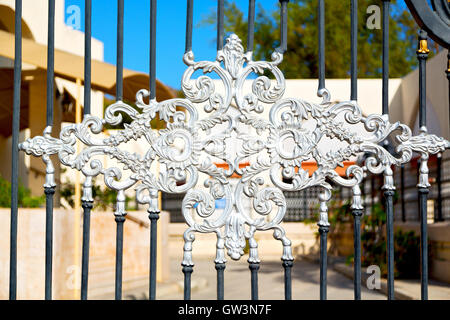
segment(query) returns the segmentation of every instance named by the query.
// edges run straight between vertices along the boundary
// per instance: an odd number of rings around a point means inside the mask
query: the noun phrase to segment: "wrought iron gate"
[[[429,187],[427,160],[430,155],[444,152],[450,145],[449,141],[427,133],[425,110],[425,76],[428,53],[427,38],[431,38],[445,48],[450,46],[450,10],[447,0],[433,0],[433,9],[423,0],[405,0],[421,29],[417,54],[420,71],[420,135],[414,136],[406,125],[389,122],[388,98],[389,60],[389,0],[383,0],[383,114],[363,116],[357,97],[357,0],[351,0],[351,93],[348,101],[333,104],[325,80],[325,0],[318,0],[319,60],[318,96],[323,100],[318,104],[283,96],[286,80],[278,67],[287,48],[287,13],[289,0],[280,0],[281,19],[280,46],[273,52],[271,61],[252,61],[255,1],[249,0],[248,48],[244,49],[240,40],[234,33],[224,40],[224,0],[218,0],[217,19],[217,57],[215,61],[195,61],[192,43],[193,19],[193,0],[187,0],[186,49],[183,59],[187,67],[182,79],[182,89],[186,98],[159,102],[155,100],[156,63],[156,0],[151,0],[150,25],[150,91],[144,89],[136,93],[136,104],[140,112],[123,102],[123,20],[124,0],[118,0],[117,61],[117,87],[116,102],[107,108],[103,119],[90,115],[91,65],[91,0],[85,0],[85,41],[84,118],[82,123],[63,127],[59,139],[52,136],[53,115],[54,39],[55,0],[49,0],[48,37],[47,127],[42,135],[18,144],[21,72],[21,20],[22,0],[16,0],[12,174],[10,288],[10,299],[16,299],[17,268],[18,164],[19,150],[42,158],[46,165],[46,246],[45,299],[52,298],[52,236],[53,196],[55,192],[54,167],[49,156],[57,155],[62,164],[82,172],[84,176],[82,206],[84,211],[83,230],[81,299],[87,299],[90,213],[93,206],[92,178],[103,175],[106,186],[117,191],[117,202],[114,214],[117,223],[116,244],[116,299],[121,299],[123,231],[125,216],[125,191],[135,186],[137,202],[147,205],[151,227],[149,297],[155,300],[156,288],[156,234],[159,215],[158,192],[186,193],[182,205],[182,213],[188,226],[185,232],[182,267],[184,275],[184,299],[191,299],[191,276],[194,270],[192,251],[196,232],[217,234],[215,266],[217,271],[217,299],[224,299],[224,275],[227,255],[234,260],[241,259],[247,240],[250,247],[248,262],[251,274],[251,297],[258,300],[258,272],[260,264],[255,233],[261,230],[273,230],[274,239],[280,240],[286,300],[292,298],[291,271],[294,260],[291,248],[291,242],[280,224],[286,212],[286,200],[282,191],[300,191],[319,186],[320,217],[318,224],[320,236],[320,299],[327,299],[327,235],[329,228],[327,204],[331,197],[332,183],[351,189],[354,224],[354,298],[361,299],[361,254],[360,223],[363,212],[360,186],[367,172],[384,176],[383,188],[387,211],[387,227],[388,299],[394,299],[393,195],[394,191],[393,167],[408,163],[415,153],[421,157],[418,185],[421,226],[421,250],[422,298],[427,299],[428,274],[426,205]],[[105,124],[116,125],[122,122],[122,112],[134,120],[118,133],[104,139],[96,137]],[[131,140],[142,140],[149,145],[145,155],[129,154],[119,147]],[[351,165],[343,178],[335,170],[343,161],[366,153],[364,165]],[[226,94],[217,94],[212,79],[206,75],[190,80],[196,70],[219,75]],[[346,146],[337,150],[322,151],[325,139],[343,142]],[[302,162],[314,158],[319,168],[311,175],[302,169]],[[103,167],[99,155],[107,155],[117,160],[121,167]],[[150,121],[157,116],[166,122],[166,128],[158,131],[151,128]],[[242,205],[243,198],[250,199],[258,217],[251,217]],[[253,82],[251,91],[244,90],[243,84],[252,72],[259,75]],[[214,204],[216,199],[225,199],[225,208],[217,213]],[[236,153],[230,156],[226,151],[231,142],[240,145]],[[236,104],[239,115],[231,118],[229,111],[232,100]],[[213,159],[220,159],[228,164],[228,169],[218,168]],[[158,162],[163,169],[158,175],[152,171],[152,164]],[[351,129],[363,125],[365,134],[360,136]],[[185,144],[182,152],[174,147],[175,139]],[[234,174],[241,176],[237,184],[230,184],[229,179]],[[283,143],[291,140],[294,147],[288,151]],[[199,118],[198,108],[203,108],[208,116]],[[78,140],[85,148],[77,153],[75,146]],[[304,127],[304,121],[313,121],[313,128]],[[245,159],[251,164],[243,168],[238,165]],[[274,83],[264,74],[268,72],[273,75]],[[202,179],[206,188],[196,187]],[[395,145],[386,143],[388,136]]]

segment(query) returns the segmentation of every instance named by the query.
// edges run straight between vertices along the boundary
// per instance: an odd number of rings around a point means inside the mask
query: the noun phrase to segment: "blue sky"
[[[185,68],[182,58],[184,52],[185,42],[186,0],[158,0],[157,11],[157,78],[166,84],[174,88],[180,88],[180,80]],[[124,35],[124,67],[130,69],[148,73],[149,67],[149,13],[150,9],[149,0],[125,0]],[[92,0],[92,36],[104,42],[104,60],[109,63],[115,64],[116,58],[117,0]],[[217,7],[217,0],[194,0],[194,17],[193,50],[196,56],[196,60],[203,59],[214,60],[216,53],[215,43],[216,31],[214,27],[200,27],[196,26],[202,19],[206,15]],[[71,5],[78,5],[81,10],[81,30],[84,30],[84,0],[65,0],[66,8]],[[261,0],[257,1],[267,9],[275,9],[278,4],[278,0]],[[237,5],[247,14],[248,0],[236,0]]]

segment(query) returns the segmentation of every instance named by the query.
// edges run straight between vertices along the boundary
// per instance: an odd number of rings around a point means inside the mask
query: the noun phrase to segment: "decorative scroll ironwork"
[[[185,54],[184,61],[188,67],[182,78],[182,89],[187,99],[175,99],[159,102],[153,99],[146,103],[149,92],[141,89],[136,96],[136,106],[141,112],[119,100],[106,109],[104,120],[87,114],[81,124],[70,125],[62,129],[59,140],[46,134],[29,139],[20,144],[20,149],[31,155],[42,156],[47,165],[48,183],[52,183],[52,166],[48,156],[57,154],[62,164],[82,172],[87,178],[83,197],[92,199],[89,183],[94,176],[103,175],[106,186],[119,192],[116,215],[124,214],[123,193],[135,185],[137,202],[149,205],[149,212],[157,212],[157,191],[172,193],[186,193],[182,205],[183,214],[188,226],[184,236],[185,241],[183,263],[185,267],[193,266],[192,247],[196,232],[217,234],[216,264],[226,263],[225,252],[233,259],[241,259],[248,239],[250,250],[249,263],[259,263],[257,244],[254,236],[256,231],[273,230],[275,238],[283,243],[283,261],[293,261],[290,241],[280,224],[286,212],[286,202],[282,191],[297,191],[316,186],[322,187],[319,226],[329,227],[326,204],[331,195],[331,182],[353,189],[353,209],[361,209],[359,186],[366,171],[385,175],[385,189],[394,189],[391,166],[409,162],[415,152],[423,157],[442,152],[450,146],[448,141],[426,132],[413,137],[409,127],[400,123],[389,123],[387,116],[375,115],[364,116],[356,101],[332,103],[330,93],[325,89],[319,92],[322,102],[317,104],[294,98],[283,98],[286,80],[278,67],[284,56],[278,51],[272,53],[272,61],[253,61],[251,52],[245,53],[240,39],[233,33],[217,56],[216,61],[195,61],[192,51]],[[122,113],[129,115],[133,121],[111,136],[99,138],[104,126],[122,124]],[[363,154],[368,154],[364,166],[352,165],[347,170],[344,178],[335,171],[345,161]],[[141,155],[121,150],[120,146],[133,140],[148,143],[148,151]],[[318,169],[311,174],[302,169],[302,162],[315,159]],[[99,157],[105,155],[114,159],[122,166],[104,167]],[[166,123],[166,127],[158,131],[151,128],[151,121],[157,116]],[[395,154],[390,153],[381,144],[388,138],[396,143]],[[248,93],[244,88],[244,84],[251,74],[257,74]],[[209,77],[213,72],[220,78],[223,91],[218,90],[217,83]],[[223,198],[226,204],[222,211],[216,210],[214,202]],[[252,215],[244,206],[244,199],[250,200],[256,215]],[[327,149],[334,141],[346,144],[337,150]],[[78,154],[75,145],[78,140],[85,146]],[[200,69],[204,75],[192,80],[193,74]],[[157,175],[153,169],[157,161],[162,167]],[[231,175],[241,176],[236,184],[231,183]],[[226,162],[229,168],[221,168],[214,162]],[[202,175],[206,176],[203,181],[205,188],[197,187]],[[198,108],[203,108],[207,116],[199,117]],[[276,79],[271,81],[266,73],[270,73]],[[250,164],[246,167],[240,166],[244,160]],[[238,150],[231,155],[231,145]],[[364,134],[354,128],[363,128]]]

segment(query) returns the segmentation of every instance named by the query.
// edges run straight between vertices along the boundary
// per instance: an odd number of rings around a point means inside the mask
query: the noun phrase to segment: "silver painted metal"
[[[374,114],[364,117],[357,101],[332,103],[330,92],[324,88],[319,92],[322,102],[317,104],[294,98],[283,98],[286,80],[278,67],[284,56],[279,52],[273,52],[271,61],[253,61],[251,52],[245,53],[240,39],[233,33],[219,52],[215,61],[195,61],[193,51],[184,54],[184,61],[188,67],[182,78],[182,89],[187,99],[173,99],[161,102],[151,99],[148,104],[143,101],[149,96],[148,90],[140,90],[136,96],[136,105],[140,112],[119,100],[106,109],[104,120],[87,114],[81,123],[70,125],[62,129],[59,140],[46,133],[42,136],[32,138],[20,144],[19,148],[29,154],[46,158],[57,153],[61,164],[83,172],[86,178],[83,198],[92,199],[89,183],[95,175],[103,175],[105,183],[109,188],[119,191],[117,214],[124,214],[122,195],[134,185],[138,202],[149,206],[150,211],[158,211],[157,192],[185,193],[182,209],[188,227],[184,234],[185,246],[182,266],[193,266],[192,247],[196,232],[217,234],[215,263],[226,263],[225,253],[234,260],[241,259],[248,239],[250,246],[249,263],[259,263],[258,248],[254,235],[258,231],[273,230],[275,238],[281,241],[283,248],[282,260],[293,261],[290,241],[280,224],[286,212],[286,203],[282,190],[297,191],[316,186],[322,187],[319,226],[328,226],[327,205],[332,189],[330,181],[354,190],[353,207],[361,209],[359,186],[366,171],[385,176],[384,189],[393,190],[392,165],[399,166],[410,161],[415,152],[423,157],[442,152],[450,146],[447,140],[425,132],[413,137],[409,127],[400,123],[390,123],[387,116]],[[104,124],[116,125],[122,123],[122,113],[128,114],[133,121],[115,134],[104,138],[95,137],[102,132]],[[365,154],[369,154],[364,166],[352,165],[346,170],[346,177],[342,177],[335,171],[345,160]],[[120,146],[133,140],[148,144],[148,151],[142,155],[134,154],[121,150]],[[336,151],[325,151],[319,145],[325,138],[343,142],[347,145]],[[302,162],[311,159],[317,162],[318,169],[311,175],[301,167]],[[396,139],[396,156],[388,152],[382,144],[388,137]],[[166,129],[152,130],[150,122],[157,115],[166,122]],[[217,92],[209,73],[216,73],[221,80],[224,94]],[[117,167],[104,167],[100,159],[106,155],[114,159],[121,165]],[[253,72],[259,76],[253,80],[250,93],[244,90],[244,82]],[[244,209],[244,197],[252,202],[256,217]],[[215,203],[219,199],[225,199],[225,209],[216,212]],[[231,143],[237,147],[237,153],[231,156],[227,152]],[[157,161],[163,169],[157,175],[152,168]],[[233,174],[241,175],[236,185],[229,182]],[[75,146],[78,139],[85,148],[77,154]],[[203,189],[197,186],[201,175],[206,176]],[[194,80],[190,78],[199,69],[205,74]],[[228,163],[228,170],[215,165],[217,161]],[[356,126],[364,127],[365,135],[355,133]],[[198,108],[203,108],[207,116],[199,119]],[[267,71],[274,75],[274,82],[262,74]],[[231,107],[234,102],[238,115],[232,116]],[[266,108],[270,108],[268,118],[262,116]],[[238,166],[245,160],[251,163],[245,167]],[[285,147],[288,140],[293,141],[291,149]],[[305,125],[305,121],[312,121],[314,128]],[[283,178],[292,179],[292,183],[283,182]],[[176,141],[181,142],[182,148],[176,147]],[[270,181],[265,181],[264,173],[270,177]],[[52,173],[49,169],[48,176],[50,182]]]

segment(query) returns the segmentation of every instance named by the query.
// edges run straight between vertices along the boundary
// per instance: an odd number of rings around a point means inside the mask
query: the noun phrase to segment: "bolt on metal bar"
[[[325,5],[324,0],[318,0],[318,31],[319,55],[318,60],[319,58],[319,71],[318,75],[319,81],[319,91],[325,88]]]
[[[251,272],[251,300],[258,300],[258,271],[260,268],[260,263],[258,262],[250,262],[249,264],[249,268]]]
[[[224,41],[224,0],[218,0],[217,15],[217,49],[218,51],[223,49]]]
[[[150,5],[150,73],[150,100],[155,99],[156,97],[156,34],[157,4],[157,0],[151,0]]]
[[[53,124],[54,94],[54,62],[55,40],[55,0],[49,0],[48,5],[48,31],[47,54],[47,100],[46,117],[47,128],[50,128],[49,133],[51,133],[51,128]],[[53,197],[55,193],[55,185],[46,183],[44,186],[44,192],[46,196],[46,219],[45,264],[45,300],[52,300],[52,267],[53,245]],[[47,161],[52,162],[49,158]]]
[[[350,100],[357,101],[357,83],[358,73],[357,64],[358,58],[357,49],[358,42],[357,44],[358,38],[358,0],[351,0],[351,96]]]
[[[291,260],[283,260],[282,264],[284,268],[284,274],[285,294],[285,300],[292,300],[292,273],[293,261]]]
[[[217,269],[217,300],[224,300],[224,271],[226,267],[226,264],[224,263],[217,263],[216,261],[215,266],[216,271]]]
[[[9,296],[10,300],[16,300],[17,292],[17,249],[18,195],[18,178],[19,174],[18,165],[19,161],[18,156],[19,149],[18,148],[20,124],[20,102],[22,66],[22,0],[16,0],[15,5],[15,48],[14,71],[13,115],[12,122],[12,155],[11,186],[11,213],[10,236],[10,266],[9,289]]]
[[[282,53],[286,52],[287,48],[287,40],[288,18],[287,14],[288,12],[287,5],[289,1],[290,0],[279,0],[280,2],[280,19],[281,17],[280,26],[280,44],[279,48],[277,48],[278,51]]]
[[[123,97],[123,55],[124,33],[124,0],[118,0],[117,3],[118,3],[117,34],[117,52],[116,75],[116,101],[122,101]]]
[[[422,154],[419,171],[419,181],[417,186],[419,194],[419,201],[420,233],[421,242],[420,246],[421,252],[421,300],[428,300],[428,247],[427,224],[427,203],[430,185],[428,179],[428,155]],[[428,58],[429,51],[427,41],[428,35],[424,30],[420,30],[418,38],[418,44],[417,57],[419,61],[419,123],[421,133],[427,133],[426,118],[426,62]]]
[[[187,9],[186,30],[186,38],[185,53],[192,51],[192,43],[193,23],[193,7],[194,5],[193,0],[187,0]]]
[[[182,271],[184,275],[184,300],[191,300],[191,277],[193,270],[193,266],[183,266]]]
[[[248,19],[248,25],[247,46],[247,52],[252,52],[254,49],[254,40],[255,20],[255,0],[249,0]]]

